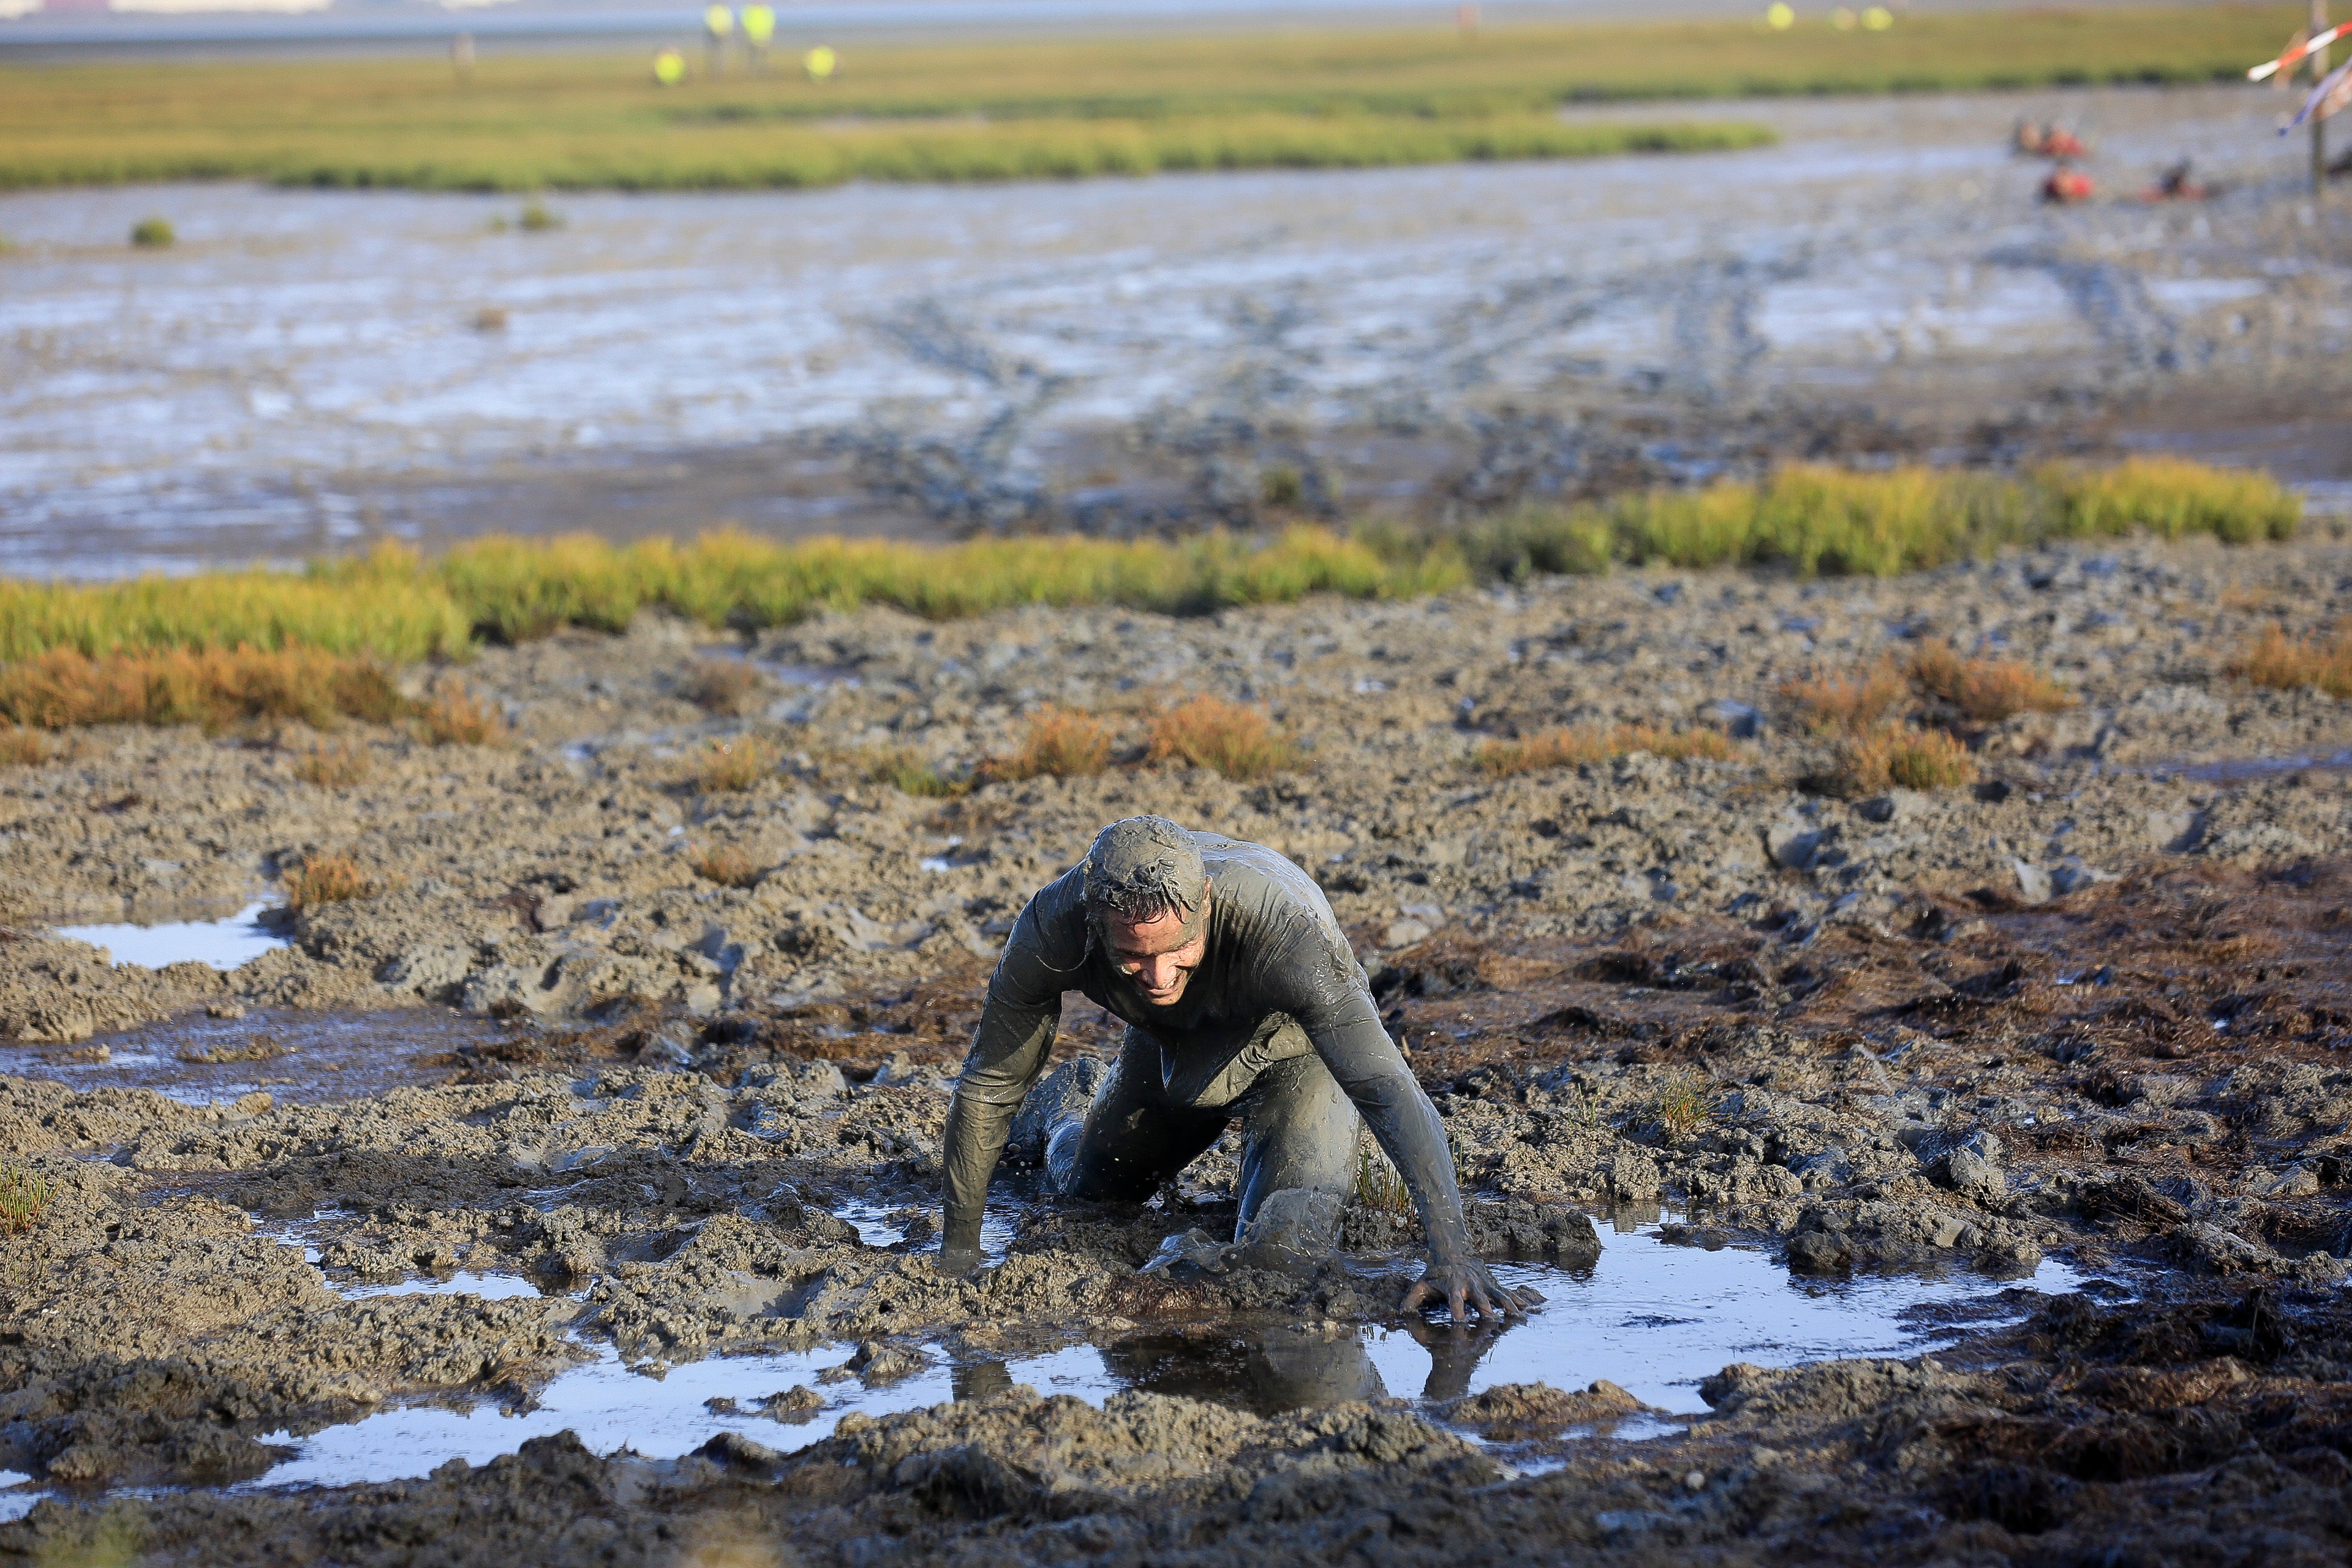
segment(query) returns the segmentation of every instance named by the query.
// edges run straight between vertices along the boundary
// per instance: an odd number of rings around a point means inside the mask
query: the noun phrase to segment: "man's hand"
[[[1457,1326],[1479,1319],[1496,1323],[1523,1316],[1545,1300],[1541,1294],[1530,1288],[1511,1289],[1501,1286],[1484,1264],[1474,1258],[1443,1259],[1432,1253],[1421,1279],[1406,1292],[1401,1309],[1408,1313],[1432,1307],[1444,1307]]]

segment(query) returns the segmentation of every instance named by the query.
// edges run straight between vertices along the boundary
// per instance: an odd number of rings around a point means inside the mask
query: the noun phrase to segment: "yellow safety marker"
[[[653,63],[653,74],[657,84],[666,87],[674,87],[682,81],[686,69],[685,61],[679,51],[675,48],[665,48],[657,51]]]
[[[707,7],[704,16],[706,29],[715,38],[723,38],[731,34],[735,25],[734,14],[730,7],[722,4],[712,4]]]
[[[803,63],[806,73],[811,79],[821,81],[828,79],[836,71],[838,60],[835,51],[829,47],[820,45],[809,50],[804,58]]]
[[[1895,19],[1891,12],[1885,6],[1873,5],[1862,13],[1862,24],[1867,30],[1883,31],[1891,28]]]
[[[1795,23],[1795,13],[1792,7],[1782,0],[1775,0],[1765,11],[1765,20],[1768,26],[1774,30],[1782,31],[1790,29]]]
[[[765,5],[748,5],[741,9],[740,19],[745,37],[754,47],[765,48],[772,39],[775,26],[775,13],[772,6]]]

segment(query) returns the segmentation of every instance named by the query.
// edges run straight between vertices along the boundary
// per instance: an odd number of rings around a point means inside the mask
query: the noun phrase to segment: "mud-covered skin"
[[[987,1004],[956,1089],[946,1135],[946,1258],[976,1263],[983,1198],[1014,1113],[1046,1066],[1066,992],[1078,992],[1127,1024],[1159,1049],[1159,1082],[1172,1105],[1211,1111],[1239,1100],[1265,1068],[1311,1049],[1330,1072],[1408,1184],[1427,1232],[1433,1286],[1459,1321],[1467,1298],[1485,1310],[1513,1310],[1519,1305],[1472,1258],[1451,1161],[1436,1116],[1381,1023],[1364,975],[1321,892],[1299,868],[1265,847],[1195,831],[1209,885],[1204,952],[1181,997],[1164,1007],[1149,1003],[1105,946],[1087,899],[1087,867],[1076,868],[1040,890],[1024,908],[989,984]],[[1142,1071],[1143,1054],[1132,1047],[1121,1056],[1122,1071]],[[1088,1119],[1089,1142],[1120,1136]],[[1243,1193],[1246,1225],[1255,1193]]]

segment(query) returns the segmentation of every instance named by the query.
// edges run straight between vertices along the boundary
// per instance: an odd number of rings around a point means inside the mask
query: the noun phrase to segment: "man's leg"
[[[1139,1202],[1150,1196],[1162,1182],[1179,1173],[1215,1141],[1229,1119],[1224,1111],[1207,1112],[1167,1104],[1161,1084],[1158,1043],[1130,1028],[1116,1063],[1081,1121],[1066,1121],[1048,1136],[1045,1159],[1049,1187],[1057,1194],[1090,1202]]]
[[[1333,1194],[1343,1204],[1354,1183],[1359,1114],[1318,1056],[1304,1055],[1276,1062],[1260,1073],[1240,1102],[1244,1138],[1240,1183],[1237,1239],[1248,1239],[1250,1226],[1276,1194]],[[1296,1216],[1285,1214],[1285,1222],[1314,1213],[1318,1231],[1328,1225],[1331,1234],[1321,1237],[1327,1246],[1336,1235],[1339,1204],[1286,1202],[1276,1207],[1299,1210]]]

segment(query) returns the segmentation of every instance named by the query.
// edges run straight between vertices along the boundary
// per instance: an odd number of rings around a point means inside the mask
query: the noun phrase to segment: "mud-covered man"
[[[1500,1286],[1472,1251],[1443,1125],[1382,1026],[1366,979],[1321,891],[1300,868],[1265,847],[1142,816],[1104,827],[1083,863],[1039,891],[1023,910],[991,981],[982,1016],[953,1096],[946,1133],[944,1267],[961,1273],[977,1266],[984,1194],[1015,1115],[1049,1057],[1065,993],[1077,990],[1129,1025],[1117,1061],[1089,1102],[1069,1105],[1046,1139],[1047,1188],[1077,1200],[1140,1202],[1210,1147],[1234,1120],[1244,1129],[1236,1243],[1250,1243],[1278,1228],[1282,1246],[1334,1243],[1341,1204],[1354,1182],[1359,1114],[1408,1184],[1428,1235],[1427,1266],[1403,1300],[1406,1311],[1442,1304],[1456,1321],[1518,1316],[1542,1298]]]

